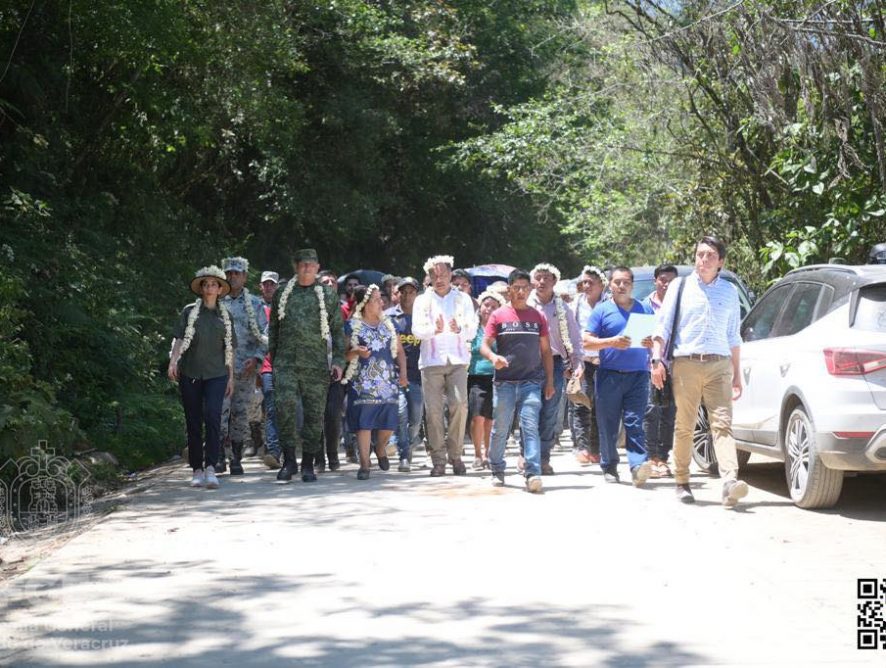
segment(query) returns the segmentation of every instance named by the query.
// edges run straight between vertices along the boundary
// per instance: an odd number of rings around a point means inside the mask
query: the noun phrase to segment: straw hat
[[[190,282],[190,290],[198,296],[202,296],[202,281],[207,278],[212,278],[217,280],[221,286],[219,294],[219,297],[225,297],[230,291],[230,285],[226,278],[225,274],[218,266],[213,265],[199,269],[196,273],[195,276]]]

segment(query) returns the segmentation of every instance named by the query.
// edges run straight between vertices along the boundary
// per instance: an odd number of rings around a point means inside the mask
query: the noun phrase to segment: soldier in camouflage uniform
[[[279,482],[289,482],[298,468],[296,461],[296,447],[302,450],[302,481],[315,482],[314,457],[322,447],[323,422],[329,383],[340,379],[344,365],[344,339],[342,318],[336,291],[317,282],[319,262],[315,249],[304,249],[297,252],[294,259],[296,276],[274,295],[269,326],[269,350],[273,367],[278,434],[284,458],[283,465],[276,478]],[[303,428],[300,434],[296,424],[296,409],[300,402],[303,409]]]
[[[243,475],[242,461],[244,442],[249,436],[249,410],[255,391],[257,375],[267,351],[267,340],[263,333],[267,325],[267,318],[260,298],[249,293],[245,286],[249,263],[243,257],[230,257],[223,260],[223,269],[231,286],[231,292],[221,300],[231,314],[237,341],[234,364],[234,392],[230,399],[229,419],[222,418],[222,436],[229,435],[232,453],[230,467],[230,475]]]

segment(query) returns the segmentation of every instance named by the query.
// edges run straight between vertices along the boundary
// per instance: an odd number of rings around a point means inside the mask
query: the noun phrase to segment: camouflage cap
[[[222,262],[223,264],[222,269],[224,272],[235,271],[246,273],[248,272],[249,264],[248,260],[245,258],[237,256],[224,258]]]
[[[293,259],[294,263],[303,262],[314,262],[319,263],[319,258],[316,250],[311,248],[297,250]]]

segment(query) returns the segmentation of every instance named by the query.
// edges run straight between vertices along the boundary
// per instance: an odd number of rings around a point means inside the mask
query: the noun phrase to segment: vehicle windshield
[[[653,292],[655,288],[654,279],[644,279],[634,280],[632,295],[634,299],[641,301]]]
[[[867,331],[886,332],[886,284],[878,284],[865,287],[860,290],[857,312],[852,328]]]

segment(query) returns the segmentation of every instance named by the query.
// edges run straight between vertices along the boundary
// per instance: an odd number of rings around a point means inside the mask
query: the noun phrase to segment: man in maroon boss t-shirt
[[[529,273],[516,269],[508,276],[510,304],[495,310],[488,319],[480,353],[494,365],[494,419],[489,456],[494,486],[504,485],[505,462],[504,458],[506,442],[515,411],[519,413],[521,434],[524,444],[526,488],[532,493],[542,492],[541,465],[541,446],[539,434],[539,419],[542,403],[542,383],[544,383],[544,396],[549,399],[554,394],[553,359],[548,336],[548,324],[545,316],[526,304],[531,288]],[[494,342],[497,353],[491,350]]]

